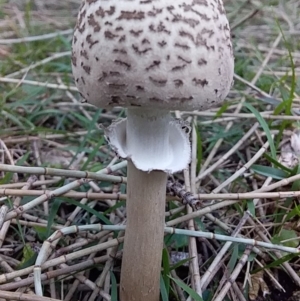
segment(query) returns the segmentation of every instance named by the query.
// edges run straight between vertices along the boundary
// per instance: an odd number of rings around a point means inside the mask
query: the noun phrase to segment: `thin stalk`
[[[120,295],[121,301],[159,301],[160,291],[159,281],[160,277],[164,232],[165,216],[165,201],[167,174],[161,171],[153,171],[149,173],[138,170],[131,161],[128,161],[128,173],[127,192],[129,201],[127,203],[127,220],[124,247],[122,263],[120,289]]]

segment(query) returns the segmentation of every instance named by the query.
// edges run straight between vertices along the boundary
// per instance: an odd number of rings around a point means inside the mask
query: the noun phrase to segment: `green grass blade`
[[[243,105],[252,113],[254,114],[261,126],[265,132],[270,146],[271,154],[274,160],[276,160],[276,151],[273,139],[271,135],[270,130],[268,125],[259,112],[249,103],[245,102]]]
[[[115,276],[113,272],[110,272],[111,282],[111,301],[118,301],[118,292],[117,281]]]
[[[166,291],[167,295],[169,295],[170,287],[170,278],[168,277],[170,274],[170,265],[168,252],[166,248],[165,249],[164,247],[162,256],[163,272],[163,278],[164,284]]]
[[[287,178],[289,175],[285,172],[283,171],[272,167],[260,165],[254,164],[251,166],[251,170],[252,170],[256,173],[267,177],[271,177],[274,179],[281,180]]]
[[[86,205],[82,204],[79,202],[69,198],[64,198],[65,202],[79,207],[85,210],[93,215],[94,215],[103,222],[107,225],[112,225],[112,223],[102,214]]]
[[[62,202],[63,201],[59,198],[56,198],[52,204],[49,214],[48,218],[47,229],[47,236],[48,238],[51,234],[51,228],[55,220],[55,218],[57,215],[58,210]]]
[[[254,270],[251,272],[250,272],[252,275],[258,272],[263,270],[272,268],[277,267],[284,263],[284,262],[288,262],[292,260],[294,258],[299,257],[300,253],[295,253],[297,254],[289,254],[280,258],[281,259],[276,260],[269,264]]]
[[[163,301],[169,301],[167,289],[166,288],[164,279],[162,275],[161,274],[160,281],[160,292],[162,300]]]
[[[180,280],[173,278],[170,276],[169,276],[172,281],[174,282],[180,287],[190,296],[196,301],[203,301],[203,299],[193,290],[187,285],[183,282]]]

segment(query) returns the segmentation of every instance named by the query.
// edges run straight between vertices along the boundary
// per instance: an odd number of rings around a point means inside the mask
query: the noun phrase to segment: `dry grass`
[[[202,300],[188,290],[188,286],[197,291],[201,290],[203,301],[242,300],[295,300],[300,285],[298,252],[300,207],[298,203],[300,182],[299,167],[300,145],[299,123],[300,115],[299,79],[300,53],[300,2],[296,0],[255,1],[251,0],[225,0],[231,25],[236,59],[235,84],[224,106],[208,112],[176,112],[180,117],[194,125],[191,137],[194,158],[189,169],[171,178],[168,187],[166,214],[167,227],[176,227],[177,234],[166,234],[162,270],[162,300]],[[126,178],[126,163],[119,160],[104,141],[101,125],[107,126],[115,118],[125,116],[122,107],[107,112],[82,103],[72,80],[70,57],[70,42],[80,0],[50,1],[36,0],[32,1],[0,0],[0,206],[0,300],[118,300],[117,294],[121,259],[123,228],[119,226],[125,222]],[[250,238],[264,244],[245,244],[245,238]],[[34,295],[41,287],[44,297]],[[284,248],[271,249],[273,243]],[[201,230],[210,233],[201,237]]]

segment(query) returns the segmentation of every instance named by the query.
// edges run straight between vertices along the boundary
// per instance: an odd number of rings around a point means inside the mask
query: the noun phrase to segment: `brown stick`
[[[165,202],[167,174],[160,171],[153,171],[148,173],[138,170],[129,160],[127,169],[128,173],[127,192],[128,197],[127,208],[127,220],[124,247],[122,263],[120,289],[120,297],[121,301],[159,301],[160,293],[160,275],[164,232],[165,216]]]

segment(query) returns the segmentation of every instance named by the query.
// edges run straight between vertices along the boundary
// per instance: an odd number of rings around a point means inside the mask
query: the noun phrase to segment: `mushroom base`
[[[147,109],[128,109],[127,119],[120,120],[112,124],[106,131],[106,135],[112,146],[121,158],[130,159],[139,170],[149,172],[153,170],[160,170],[169,173],[173,173],[185,169],[190,161],[190,147],[189,138],[186,130],[187,126],[181,121],[173,118],[168,111]]]

